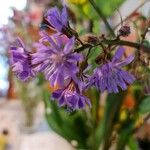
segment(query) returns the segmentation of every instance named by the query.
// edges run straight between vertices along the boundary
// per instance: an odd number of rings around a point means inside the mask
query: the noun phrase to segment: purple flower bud
[[[119,29],[118,33],[119,31],[119,36],[123,36],[124,37],[128,36],[131,32],[131,30],[129,26],[123,26]]]
[[[68,16],[66,7],[63,8],[61,13],[56,6],[55,8],[54,6],[54,8],[49,9],[46,14],[46,16],[45,14],[46,18],[50,25],[51,26],[55,29],[60,32],[63,32],[61,31],[68,27],[69,22],[68,21]]]

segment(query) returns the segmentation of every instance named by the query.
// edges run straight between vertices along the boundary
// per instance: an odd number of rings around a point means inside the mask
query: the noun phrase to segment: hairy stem
[[[94,1],[95,0],[89,0],[90,3],[93,7],[97,13],[98,14],[105,24],[110,33],[114,38],[115,36],[115,34],[112,28],[108,22],[106,18],[99,8],[97,6]]]

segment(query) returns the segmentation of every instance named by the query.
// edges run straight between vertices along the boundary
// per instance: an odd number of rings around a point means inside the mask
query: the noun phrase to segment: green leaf
[[[86,143],[88,136],[89,133],[88,128],[86,124],[86,117],[85,117],[83,112],[78,111],[71,114],[67,113],[64,109],[58,107],[56,103],[55,102],[50,100],[50,95],[48,91],[44,91],[44,98],[45,106],[46,110],[50,109],[51,111],[49,114],[47,110],[45,113],[45,115],[48,123],[51,128],[52,129],[61,136],[63,137],[70,142],[73,140],[76,140],[78,143],[78,147],[81,148],[87,148],[87,143]]]
[[[99,56],[102,51],[101,48],[98,47],[94,48],[93,48],[91,53],[90,54],[88,62],[89,60],[89,64],[93,64],[92,65],[93,70],[97,65],[95,61],[96,57]]]
[[[37,79],[37,85],[40,86],[45,82],[45,79],[43,74],[38,74],[37,77],[38,81]]]
[[[140,113],[146,113],[150,112],[150,96],[144,99],[143,100],[140,105],[139,108]]]
[[[117,94],[109,94],[107,98],[105,109],[104,116],[103,120],[100,122],[98,127],[96,131],[96,138],[97,136],[96,140],[97,146],[98,148],[100,144],[103,140],[104,144],[104,149],[108,149],[110,145],[110,141],[111,135],[113,131],[113,127],[115,123],[115,120],[117,116],[118,115],[124,98],[126,94],[126,91],[122,91]]]
[[[132,134],[132,132],[134,128],[134,120],[128,120],[128,124],[127,122],[126,124],[121,130],[119,133],[119,135],[117,145],[117,149],[115,150],[121,150],[125,149],[125,147],[128,142],[129,138]]]
[[[137,140],[132,136],[131,135],[128,141],[128,146],[129,150],[138,150],[139,149]]]
[[[114,11],[120,7],[123,2],[125,2],[125,0],[97,0],[95,1],[99,8],[100,10],[101,8],[101,10],[106,17],[108,17],[112,15]]]
[[[108,17],[112,16],[113,12],[120,7],[123,2],[125,2],[125,0],[94,0],[96,4],[96,6],[97,4],[100,10],[101,8],[102,13],[103,11],[104,16]],[[89,18],[87,19],[99,20],[99,16],[97,14],[94,9],[89,2],[82,4],[74,5],[76,8],[76,12],[78,16],[83,18],[84,17]]]

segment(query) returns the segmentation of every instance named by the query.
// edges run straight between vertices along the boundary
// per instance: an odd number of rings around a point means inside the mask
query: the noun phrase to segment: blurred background
[[[43,20],[43,15],[46,10],[51,7],[57,5],[59,8],[62,4],[66,4],[69,8],[70,14],[72,14],[71,20],[81,35],[87,32],[83,30],[89,28],[90,28],[90,23],[91,17],[95,17],[93,12],[91,13],[88,5],[86,5],[86,0],[80,0],[82,1],[74,0],[14,0],[0,0],[0,150],[6,150],[4,149],[13,150],[71,150],[74,148],[70,145],[76,145],[76,141],[72,141],[71,144],[55,133],[51,129],[48,125],[45,116],[45,111],[50,114],[52,109],[45,109],[43,98],[43,89],[51,90],[46,83],[42,83],[42,76],[34,80],[30,81],[30,83],[22,83],[18,81],[11,71],[9,64],[9,52],[8,52],[10,44],[14,42],[16,36],[20,36],[26,43],[27,47],[31,47],[32,44],[39,39],[39,31],[41,27]],[[133,12],[132,21],[138,17],[143,15],[146,19],[150,17],[150,3],[143,4],[142,7],[138,8],[145,0],[114,0],[111,6],[112,0],[108,0],[108,5],[101,6],[113,28],[121,22],[121,16],[123,20]],[[104,24],[98,19],[92,23],[94,27],[92,32],[99,33],[105,32]],[[145,131],[149,137],[150,135],[150,119],[148,124],[147,123],[145,128],[137,135],[139,136],[145,136]],[[130,37],[132,41],[136,37],[138,33],[134,27],[132,29],[133,31]],[[99,5],[103,4],[101,0],[99,0]],[[84,24],[84,29],[82,27]]]

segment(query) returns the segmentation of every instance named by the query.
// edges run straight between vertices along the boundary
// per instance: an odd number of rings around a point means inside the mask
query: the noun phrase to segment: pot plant
[[[35,45],[35,52],[30,52],[21,39],[17,39],[15,44],[11,45],[10,51],[11,55],[11,63],[12,69],[20,80],[25,81],[36,77],[38,73],[42,73],[48,83],[50,88],[48,89],[43,88],[43,93],[45,105],[45,113],[48,123],[53,130],[65,138],[77,149],[89,149],[96,150],[101,149],[106,150],[113,148],[117,150],[121,150],[127,147],[130,149],[137,149],[138,145],[137,141],[134,135],[135,130],[139,127],[138,119],[143,117],[143,113],[146,113],[150,111],[150,107],[149,94],[149,85],[147,85],[147,79],[149,79],[149,62],[148,58],[150,46],[147,35],[149,31],[149,23],[145,20],[140,20],[141,22],[139,29],[142,34],[140,42],[130,39],[131,30],[130,29],[130,25],[122,24],[119,28],[116,33],[107,20],[105,16],[110,16],[115,9],[115,7],[119,7],[123,1],[120,0],[117,4],[113,1],[105,2],[93,0],[88,0],[84,3],[80,3],[77,8],[84,15],[79,17],[87,16],[87,12],[91,11],[94,13],[88,18],[89,27],[85,30],[82,28],[83,24],[81,26],[80,34],[78,30],[75,30],[70,23],[69,18],[73,17],[67,6],[63,6],[63,8],[59,10],[57,7],[51,8],[47,11],[42,22],[40,35],[41,37]],[[99,31],[97,24],[100,18],[104,23],[108,34],[103,34],[103,30],[101,28],[101,34],[93,32]],[[103,7],[108,5],[112,7],[108,13]],[[129,52],[125,46],[136,49],[135,51]],[[90,34],[86,34],[79,36],[83,32],[90,32]],[[132,15],[128,17],[132,20]],[[54,30],[53,35],[50,31]],[[87,10],[84,5],[88,6]],[[142,23],[145,23],[144,28]],[[135,24],[139,22],[134,21]]]

